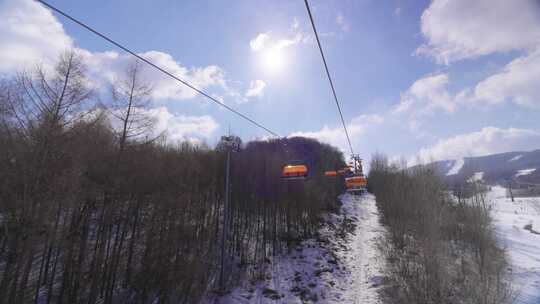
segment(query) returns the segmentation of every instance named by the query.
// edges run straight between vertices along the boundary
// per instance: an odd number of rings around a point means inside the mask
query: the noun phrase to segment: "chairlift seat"
[[[282,176],[281,177],[286,180],[293,180],[304,179],[307,177],[308,173],[308,169],[306,165],[287,165],[283,168],[282,172]]]

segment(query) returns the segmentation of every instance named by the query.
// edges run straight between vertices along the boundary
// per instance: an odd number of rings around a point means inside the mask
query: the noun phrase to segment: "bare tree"
[[[66,170],[65,151],[67,128],[79,115],[83,103],[89,101],[92,93],[86,82],[84,65],[79,55],[74,51],[68,51],[61,55],[57,64],[50,72],[39,66],[33,71],[21,73],[6,89],[2,104],[2,126],[6,132],[11,134],[7,145],[14,155],[9,157],[10,164],[7,168],[12,174],[12,178],[4,183],[3,187],[10,188],[9,195],[2,198],[3,213],[6,220],[4,224],[13,231],[6,232],[6,253],[7,258],[0,287],[0,297],[10,302],[22,302],[26,295],[35,256],[39,250],[46,252],[51,250],[56,242],[56,229],[54,223],[59,223],[59,218],[54,211],[64,209],[67,202],[66,192],[73,191],[74,184],[66,181],[74,181],[72,171]],[[37,282],[37,294],[43,277],[41,270]],[[49,264],[42,263],[41,269],[49,269]]]
[[[81,57],[76,51],[72,50],[66,52],[60,56],[60,60],[51,72],[46,71],[42,66],[37,66],[34,71],[20,73],[17,79],[19,90],[19,104],[13,106],[19,110],[18,115],[18,119],[24,119],[26,124],[38,122],[37,123],[44,126],[46,130],[51,131],[52,128],[65,126],[80,117],[81,105],[90,99],[92,93],[87,84],[87,80],[85,76],[86,69]],[[26,125],[30,128],[35,127],[34,125]]]
[[[143,80],[141,75],[142,69],[140,62],[138,60],[132,62],[127,68],[123,76],[115,81],[111,88],[112,102],[111,106],[112,110],[112,115],[119,120],[120,125],[118,129],[119,149],[120,154],[124,151],[127,140],[134,138],[139,138],[150,130],[153,125],[153,121],[147,112],[150,102],[152,90],[151,86]]]
[[[396,302],[421,303],[509,303],[511,299],[511,289],[507,282],[508,275],[504,252],[497,244],[494,231],[490,223],[489,211],[485,199],[484,188],[473,184],[471,198],[465,203],[463,197],[456,201],[448,193],[446,186],[431,166],[417,166],[413,169],[400,169],[399,166],[389,164],[387,158],[383,155],[377,154],[372,157],[371,168],[369,175],[370,190],[376,195],[378,207],[382,214],[382,221],[389,229],[389,237],[380,246],[387,258],[388,276],[395,283],[399,291],[394,296]]]
[[[225,194],[225,159],[223,154],[213,149],[188,143],[172,146],[162,142],[141,140],[153,124],[147,112],[152,88],[143,81],[139,64],[134,61],[112,87],[112,116],[97,115],[93,120],[79,119],[92,95],[84,76],[84,65],[76,52],[66,52],[54,70],[40,68],[0,83],[0,255],[0,303],[35,303],[196,302],[214,283],[218,274],[219,239]],[[231,157],[230,212],[226,224],[230,233],[223,249],[228,257],[239,257],[245,268],[237,268],[234,263],[228,263],[226,284],[233,284],[243,271],[259,276],[268,257],[291,248],[304,237],[313,236],[324,212],[337,206],[335,196],[343,189],[321,178],[323,170],[344,166],[343,155],[336,149],[311,139],[295,138],[247,143]],[[281,168],[290,156],[305,155],[312,160],[314,177],[304,182],[284,183],[280,180]],[[287,141],[288,153],[283,148],[282,140]]]

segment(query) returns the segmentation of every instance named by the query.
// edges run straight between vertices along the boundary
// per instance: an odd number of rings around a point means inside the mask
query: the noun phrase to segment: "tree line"
[[[369,191],[375,194],[383,222],[388,228],[387,238],[381,242],[380,247],[387,261],[387,274],[393,286],[387,296],[393,301],[400,303],[511,303],[513,298],[505,252],[498,244],[491,221],[485,189],[481,184],[471,183],[466,196],[462,193],[451,193],[433,167],[421,165],[409,169],[391,164],[383,154],[377,154],[372,157],[368,179]]]
[[[165,303],[192,303],[216,288],[220,265],[220,235],[224,228],[228,230],[225,246],[226,285],[232,286],[243,276],[259,277],[269,256],[288,250],[300,240],[313,235],[324,213],[336,208],[336,195],[342,190],[340,181],[324,179],[323,171],[344,166],[343,154],[331,146],[301,137],[249,142],[241,145],[240,151],[232,154],[229,216],[227,222],[223,222],[225,190],[225,155],[218,146],[214,149],[205,145],[186,142],[171,143],[152,131],[154,122],[145,110],[151,106],[152,86],[141,78],[142,66],[134,60],[109,88],[92,88],[82,57],[74,51],[68,51],[60,57],[54,69],[39,68],[0,80],[0,303],[148,303],[157,301]],[[310,165],[310,177],[305,181],[284,182],[280,179],[281,167],[293,159],[300,159]]]

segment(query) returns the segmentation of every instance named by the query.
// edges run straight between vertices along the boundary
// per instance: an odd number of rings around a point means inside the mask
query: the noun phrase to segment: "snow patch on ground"
[[[517,177],[531,174],[532,173],[537,170],[535,169],[537,168],[529,168],[531,169],[526,169],[518,170],[516,174],[515,173],[515,177]]]
[[[512,269],[513,285],[517,291],[518,297],[515,303],[524,303],[529,304],[536,303],[540,303],[540,234],[536,234],[540,232],[540,197],[522,198],[516,198],[514,203],[510,198],[506,198],[506,189],[497,185],[488,194],[488,200],[491,205],[491,212],[498,237],[508,252],[510,262]]]
[[[521,155],[518,155],[508,160],[509,162],[516,161],[523,157],[523,155],[519,154]]]
[[[368,303],[373,304],[382,303],[378,293],[383,275],[384,257],[379,253],[376,245],[379,239],[384,233],[384,229],[379,222],[379,216],[373,195],[354,196],[349,194],[344,194],[340,198],[343,203],[340,214],[330,214],[327,219],[328,223],[320,229],[318,238],[305,241],[291,252],[270,259],[266,275],[264,280],[254,283],[246,281],[226,295],[220,298],[206,299],[204,303],[321,303]],[[345,232],[345,227],[355,227],[350,233]]]
[[[448,171],[446,175],[448,176],[458,174],[462,167],[463,167],[464,163],[464,159],[462,158],[459,159],[454,161],[453,167]]]

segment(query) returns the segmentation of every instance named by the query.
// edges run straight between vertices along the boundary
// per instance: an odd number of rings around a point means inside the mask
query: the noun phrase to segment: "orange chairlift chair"
[[[297,164],[291,163],[293,164],[288,164],[283,167],[282,172],[281,178],[284,180],[302,180],[307,178],[308,174],[308,167],[304,164]]]
[[[325,174],[326,177],[336,177],[338,176],[338,172],[336,171],[326,171]]]
[[[356,175],[358,176],[354,176],[345,178],[345,182],[347,190],[347,192],[355,193],[359,192],[360,193],[366,191],[367,185],[367,179],[362,175]]]

